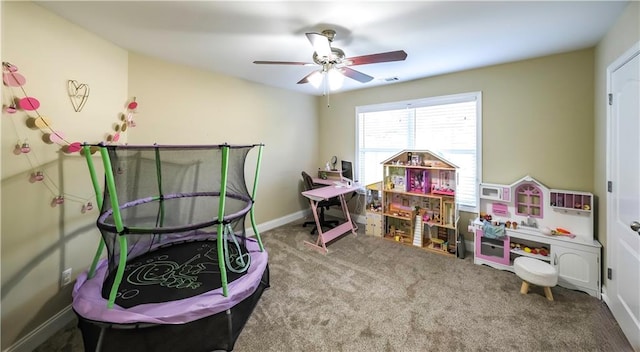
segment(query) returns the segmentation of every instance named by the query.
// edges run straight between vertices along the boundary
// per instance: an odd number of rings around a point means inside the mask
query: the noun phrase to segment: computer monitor
[[[351,161],[341,160],[341,174],[343,179],[347,179],[351,181],[352,182],[354,181],[353,174],[353,168],[352,163]]]

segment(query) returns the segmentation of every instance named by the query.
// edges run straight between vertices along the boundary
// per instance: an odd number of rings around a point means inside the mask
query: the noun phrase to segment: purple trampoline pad
[[[246,273],[228,284],[228,297],[223,296],[221,288],[206,291],[194,296],[180,299],[153,303],[143,303],[127,308],[115,304],[113,308],[107,308],[107,300],[102,296],[103,284],[107,270],[107,259],[100,261],[93,278],[87,280],[87,272],[81,274],[77,279],[73,292],[73,310],[83,318],[95,321],[122,324],[142,323],[165,324],[182,324],[206,317],[229,309],[253,294],[256,290],[267,266],[268,256],[266,251],[259,252],[259,246],[256,240],[252,238],[246,238],[246,248],[251,258],[251,263]],[[121,297],[134,294],[128,291],[119,291]],[[196,246],[206,242],[202,241],[195,241]],[[189,284],[185,280],[184,284]]]

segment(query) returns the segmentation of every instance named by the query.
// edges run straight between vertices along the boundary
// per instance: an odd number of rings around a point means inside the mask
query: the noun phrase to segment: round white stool
[[[548,300],[553,301],[553,297],[550,288],[556,285],[558,280],[558,272],[551,264],[537,259],[522,256],[515,259],[513,263],[514,270],[516,275],[523,280],[520,292],[522,294],[528,294],[529,286],[531,284],[543,287],[545,295]]]

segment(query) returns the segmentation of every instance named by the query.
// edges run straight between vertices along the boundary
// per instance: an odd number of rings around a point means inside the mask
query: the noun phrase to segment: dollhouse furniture
[[[456,255],[457,223],[459,219],[456,198],[457,174],[457,166],[445,159],[428,150],[403,150],[383,162],[382,203],[382,232],[384,238],[421,248],[425,250],[447,255]]]
[[[378,182],[367,185],[365,188],[366,196],[366,221],[365,234],[378,237],[382,237],[383,233],[382,228],[382,220],[381,209],[382,211],[381,198],[382,182]]]
[[[355,237],[357,229],[351,219],[345,198],[345,194],[358,191],[359,186],[350,186],[326,185],[328,186],[313,189],[302,192],[302,195],[309,199],[316,224],[318,236],[315,243],[305,241],[304,244],[324,254],[328,254],[327,243],[337,238],[350,231]],[[339,199],[342,211],[346,220],[345,222],[325,232],[323,231],[319,212],[320,203],[335,197]]]
[[[522,294],[528,294],[529,286],[531,284],[543,287],[545,295],[548,300],[553,301],[553,296],[550,288],[557,285],[558,279],[558,273],[556,269],[548,263],[537,259],[520,256],[515,259],[513,264],[515,273],[517,276],[523,280],[520,292]]]
[[[550,189],[530,176],[526,176],[509,185],[484,183],[480,185],[479,199],[480,215],[473,223],[474,233],[474,264],[486,265],[502,270],[515,271],[515,259],[522,257],[534,258],[550,264],[558,273],[558,286],[585,292],[599,299],[601,295],[601,244],[593,238],[593,225],[594,197],[592,193],[568,190]],[[485,233],[487,223],[504,227],[505,238],[493,238]]]

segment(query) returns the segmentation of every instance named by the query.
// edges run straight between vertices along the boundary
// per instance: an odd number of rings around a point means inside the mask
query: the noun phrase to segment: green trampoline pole
[[[219,267],[220,271],[223,293],[226,298],[228,295],[227,279],[225,263],[225,257],[223,244],[224,238],[224,222],[225,204],[228,169],[228,162],[229,146],[225,144],[222,148],[221,182],[220,196],[218,216],[217,245]]]
[[[109,155],[106,147],[102,146],[100,150],[105,170],[106,184],[109,192],[114,221],[119,241],[120,249],[120,257],[115,279],[110,292],[107,308],[113,308],[118,289],[123,277],[127,258],[127,241],[125,236],[123,236],[124,226],[122,221],[116,190],[114,177]]]
[[[83,147],[83,151],[86,159],[90,174],[92,182],[96,196],[96,201],[98,209],[102,209],[102,194],[101,190],[96,173],[94,164],[90,154],[90,147],[86,143]],[[105,246],[104,239],[101,237],[99,245],[96,252],[92,263],[87,276],[90,280],[95,274],[95,270],[97,266],[98,261],[101,256]]]
[[[252,199],[255,204],[255,200],[257,189],[258,179],[262,156],[263,144],[259,144],[257,163],[254,181],[252,195]],[[261,253],[264,249],[262,241],[256,225],[254,212],[254,208],[253,203],[250,210],[250,218],[253,230],[258,242]]]

